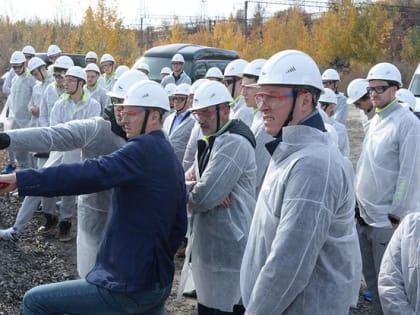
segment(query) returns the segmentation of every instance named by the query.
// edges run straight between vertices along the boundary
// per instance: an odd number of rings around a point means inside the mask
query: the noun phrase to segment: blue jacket
[[[20,195],[34,195],[51,196],[84,194],[114,188],[112,209],[103,239],[101,243],[94,268],[86,276],[86,281],[111,290],[125,292],[154,289],[166,287],[172,283],[174,272],[173,256],[185,235],[187,223],[186,210],[186,193],[183,169],[172,148],[162,131],[155,131],[145,135],[141,135],[132,139],[119,150],[109,155],[79,163],[67,164],[49,168],[35,170],[30,169],[17,172],[18,191]]]

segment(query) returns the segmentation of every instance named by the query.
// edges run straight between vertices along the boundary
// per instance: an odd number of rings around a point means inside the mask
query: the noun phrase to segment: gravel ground
[[[24,232],[17,243],[0,240],[0,315],[14,315],[21,314],[21,303],[23,295],[29,288],[40,284],[77,278],[75,252],[75,237],[69,243],[61,243],[55,238],[46,238],[40,235],[36,231],[43,221],[42,215],[36,214],[34,218]],[[173,289],[166,306],[167,314],[178,315],[191,315],[196,314],[196,301],[191,299],[176,300],[176,290],[178,286],[180,271],[182,267],[183,259],[176,258],[176,275]],[[359,155],[363,134],[357,110],[351,109],[347,125],[351,143],[351,158],[354,164]],[[6,228],[13,224],[21,200],[15,196],[11,195],[0,198],[0,228]],[[372,314],[371,305],[360,297],[357,309],[352,309],[349,314],[355,315]],[[0,152],[0,166],[5,164],[5,152]],[[76,222],[73,222],[73,235],[75,235]]]

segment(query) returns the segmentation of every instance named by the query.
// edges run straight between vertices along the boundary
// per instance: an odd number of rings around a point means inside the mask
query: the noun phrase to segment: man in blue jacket
[[[113,206],[94,266],[84,279],[74,280],[39,286],[28,291],[24,298],[24,315],[56,313],[91,314],[163,314],[164,303],[170,292],[174,273],[173,257],[186,232],[186,194],[183,169],[172,148],[161,130],[163,113],[169,110],[168,98],[163,88],[157,83],[150,81],[143,81],[131,87],[126,96],[121,113],[123,126],[129,139],[128,143],[114,153],[92,160],[39,170],[32,169],[0,177],[0,182],[9,183],[0,193],[5,193],[17,188],[21,195],[37,195],[50,196],[83,194],[113,188]]]

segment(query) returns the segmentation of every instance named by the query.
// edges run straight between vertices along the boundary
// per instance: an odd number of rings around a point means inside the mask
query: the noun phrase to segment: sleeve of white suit
[[[189,198],[191,211],[209,211],[222,203],[233,189],[244,170],[246,159],[242,158],[249,153],[247,146],[252,146],[244,137],[237,135],[229,134],[220,136],[220,139],[216,139],[210,159],[207,165],[190,194]]]
[[[411,212],[418,211],[420,206],[420,196],[418,193],[418,188],[420,185],[420,173],[412,170],[416,170],[420,169],[420,122],[416,119],[400,125],[402,126],[398,131],[400,140],[399,155],[399,161],[394,162],[399,164],[399,172],[392,204],[395,209],[393,213],[403,218],[407,214]]]
[[[403,266],[404,262],[408,262],[408,257],[403,257],[404,253],[408,253],[408,247],[405,252],[402,247],[404,243],[403,241],[404,235],[408,231],[407,217],[403,221],[398,229],[394,233],[383,256],[380,270],[378,278],[378,289],[382,307],[385,315],[397,315],[401,314],[408,315],[413,315],[417,314],[413,305],[409,302],[406,284],[404,278],[411,279],[417,278],[418,283],[419,270],[420,266]],[[414,276],[417,272],[417,277],[411,277],[405,273],[411,270]],[[417,295],[419,293],[413,292]]]
[[[94,119],[76,120],[63,124],[59,124],[53,127],[31,128],[12,130],[8,131],[7,133],[11,139],[9,148],[15,151],[50,152],[48,151],[67,151],[85,147],[89,143],[94,140],[99,130],[101,121],[106,122],[101,118],[92,118]]]

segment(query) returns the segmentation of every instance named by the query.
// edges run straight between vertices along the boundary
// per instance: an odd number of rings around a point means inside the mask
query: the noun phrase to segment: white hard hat
[[[87,81],[87,77],[86,72],[82,67],[78,66],[71,66],[66,72],[65,76],[70,76],[78,78],[84,81],[85,82]]]
[[[369,85],[367,80],[361,78],[357,78],[350,82],[347,88],[347,91],[348,97],[346,101],[349,105],[354,103],[367,94],[367,89]]]
[[[130,68],[128,66],[124,65],[120,65],[120,67],[119,65],[115,71],[115,78],[117,79],[124,73],[130,70]]]
[[[224,77],[222,71],[217,67],[210,67],[206,73],[205,78],[212,78],[223,79]]]
[[[128,106],[135,106],[148,107],[159,108],[169,112],[170,109],[169,102],[167,94],[163,87],[158,83],[150,80],[145,80],[135,84],[130,87],[124,98],[124,103],[121,105]]]
[[[33,47],[29,45],[26,46],[22,49],[22,53],[30,55],[33,55],[33,57],[36,53],[34,47]]]
[[[56,45],[53,44],[49,46],[47,51],[47,55],[48,57],[59,54],[62,52],[60,48]]]
[[[21,51],[15,51],[11,56],[9,63],[12,64],[20,64],[25,62],[26,60],[25,56],[24,55]]]
[[[385,62],[383,63],[379,63],[373,66],[369,71],[366,79],[369,81],[372,80],[377,80],[392,81],[397,83],[399,87],[402,87],[402,83],[401,74],[397,67],[394,65],[390,63]]]
[[[324,90],[319,69],[314,60],[309,55],[297,50],[285,50],[280,52],[279,52],[269,58],[262,68],[260,76],[258,80],[258,85],[278,85],[312,87],[322,92]]]
[[[396,93],[396,97],[399,102],[407,104],[410,110],[413,111],[415,110],[416,104],[416,99],[414,95],[410,90],[404,88],[400,88]]]
[[[123,99],[131,86],[141,81],[148,80],[148,77],[142,72],[135,70],[129,70],[125,72],[117,79],[111,91],[107,92],[107,96]]]
[[[210,80],[203,78],[201,78],[195,81],[194,82],[191,86],[191,89],[190,94],[195,94],[195,93],[199,86],[200,86],[204,83],[209,81]]]
[[[101,72],[97,64],[93,63],[88,63],[90,64],[87,64],[84,70],[87,72],[88,71],[93,71],[98,73],[99,75]]]
[[[328,88],[324,88],[324,93],[320,95],[319,102],[321,102],[337,104],[337,97],[334,91]]]
[[[174,55],[171,60],[171,63],[178,62],[183,63],[185,62],[184,57],[180,54],[178,53]]]
[[[226,66],[224,73],[224,77],[230,76],[234,76],[241,77],[245,68],[246,67],[248,63],[246,60],[242,59],[236,59],[232,61]]]
[[[168,96],[172,96],[173,95],[176,88],[177,87],[176,84],[172,83],[168,83],[165,87],[166,88],[164,88],[167,93]]]
[[[102,55],[100,62],[101,64],[105,62],[111,62],[115,63],[115,59],[114,58],[111,54],[107,53],[106,53]]]
[[[160,72],[160,74],[169,74],[171,73],[171,69],[168,67],[163,67]]]
[[[190,85],[186,83],[182,83],[178,85],[177,85],[172,95],[184,95],[188,96],[190,94],[191,90],[191,85]]]
[[[136,67],[137,70],[145,70],[149,73],[150,72],[150,68],[148,64],[144,62],[140,62]]]
[[[322,74],[322,81],[340,81],[340,77],[338,73],[335,69],[329,68],[331,69],[326,69]]]
[[[34,57],[30,59],[28,63],[28,70],[31,72],[37,69],[42,66],[45,66],[46,64],[41,58],[37,57]]]
[[[217,81],[209,81],[200,85],[195,92],[192,107],[189,111],[195,110],[202,109],[216,105],[226,103],[231,103],[233,100],[231,95],[225,85]]]
[[[97,60],[98,58],[96,52],[92,51],[89,51],[85,56],[85,60],[88,59],[93,59]]]
[[[68,69],[73,66],[74,66],[74,63],[72,59],[68,56],[61,56],[59,57],[58,57],[54,64],[54,68],[57,68]]]
[[[244,69],[243,74],[260,77],[258,76],[260,76],[263,65],[266,63],[266,59],[256,59],[248,63]]]

